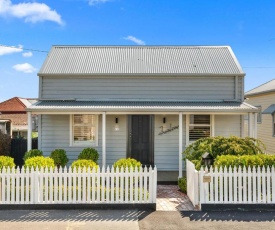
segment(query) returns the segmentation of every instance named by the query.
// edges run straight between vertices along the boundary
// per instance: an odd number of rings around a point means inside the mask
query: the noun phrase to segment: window
[[[272,116],[273,116],[272,122],[273,124],[272,123],[273,129],[273,136],[275,136],[275,114],[274,112]]]
[[[186,143],[187,145],[201,138],[213,136],[211,134],[211,119],[212,119],[211,115],[188,115],[186,121],[187,132],[186,135]]]
[[[86,145],[93,146],[97,146],[98,142],[98,117],[97,115],[85,114],[74,114],[76,115],[72,115],[72,145],[83,146],[88,146]]]
[[[257,123],[262,123],[262,106],[254,106],[260,110],[257,115]]]

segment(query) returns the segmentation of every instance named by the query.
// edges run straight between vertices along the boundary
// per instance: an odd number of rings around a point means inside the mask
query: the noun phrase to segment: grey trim
[[[275,204],[214,204],[210,203],[212,204],[201,204],[201,211],[217,211],[221,212],[226,211],[274,211],[275,209]]]
[[[275,111],[275,104],[273,104],[271,105],[262,112],[262,114],[273,114]]]

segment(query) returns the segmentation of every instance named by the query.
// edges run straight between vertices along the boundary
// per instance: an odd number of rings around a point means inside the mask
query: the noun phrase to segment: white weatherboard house
[[[254,107],[244,102],[244,73],[230,47],[226,46],[53,46],[38,74],[39,78],[39,101],[27,109],[30,120],[32,113],[39,114],[39,148],[47,155],[56,148],[61,148],[65,149],[70,160],[75,160],[83,148],[92,146],[98,150],[100,154],[99,165],[111,165],[120,158],[131,157],[141,161],[145,165],[156,165],[159,172],[178,172],[178,176],[182,176],[182,170],[184,166],[182,159],[182,152],[189,144],[202,137],[223,135],[228,136],[233,135],[244,136],[244,116],[249,114],[249,136],[256,137],[256,118],[258,110]]]

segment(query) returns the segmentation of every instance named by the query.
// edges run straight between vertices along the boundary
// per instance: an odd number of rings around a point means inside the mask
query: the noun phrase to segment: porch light
[[[120,129],[118,124],[119,120],[117,116],[115,119],[115,124],[114,129],[115,131],[119,131]]]
[[[205,166],[209,166],[213,165],[214,160],[211,154],[207,152],[205,152],[202,156],[202,161]]]
[[[166,117],[163,117],[163,124],[167,123],[166,122]]]

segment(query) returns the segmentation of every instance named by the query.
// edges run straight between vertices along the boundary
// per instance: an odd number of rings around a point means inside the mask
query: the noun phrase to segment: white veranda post
[[[27,112],[28,123],[28,127],[27,140],[27,149],[28,151],[32,149],[32,116],[31,112]]]
[[[179,178],[183,177],[182,176],[182,152],[183,150],[182,145],[183,143],[182,138],[183,134],[182,125],[182,117],[183,115],[181,111],[179,114]]]
[[[106,166],[106,112],[103,112],[102,115],[102,166]]]

